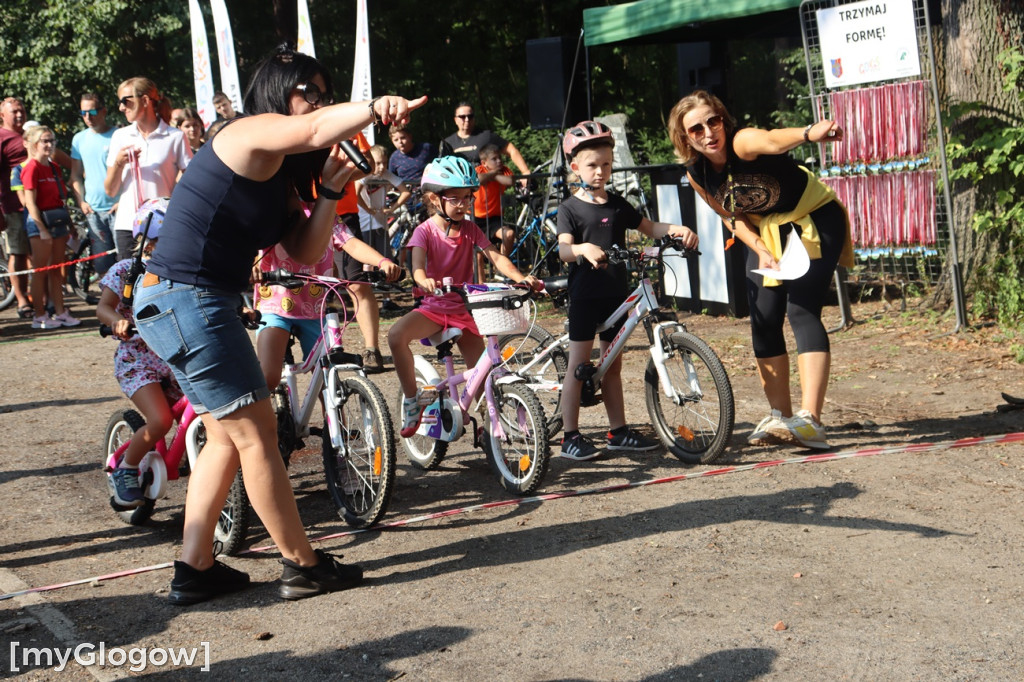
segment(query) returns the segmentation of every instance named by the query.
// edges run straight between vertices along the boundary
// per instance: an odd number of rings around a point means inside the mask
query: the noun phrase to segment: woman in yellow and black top
[[[747,440],[754,444],[782,440],[820,449],[829,448],[821,418],[830,370],[830,343],[820,315],[837,264],[854,264],[847,212],[831,189],[786,154],[803,143],[842,139],[842,130],[832,121],[822,120],[803,128],[764,130],[748,128],[738,129],[719,98],[698,90],[679,101],[669,115],[669,134],[679,158],[688,168],[688,178],[697,193],[721,216],[726,225],[747,248],[747,282],[753,345],[759,373],[771,410]],[[776,268],[788,238],[799,235],[812,261],[808,272],[797,279],[779,282],[749,271],[761,268]],[[789,361],[782,327],[787,316],[796,338],[801,389],[801,409],[793,415],[789,377]]]

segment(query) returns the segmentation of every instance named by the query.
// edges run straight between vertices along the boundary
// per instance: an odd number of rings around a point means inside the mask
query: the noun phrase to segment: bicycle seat
[[[568,276],[561,276],[559,277],[545,278],[542,280],[546,291],[550,294],[558,293],[568,288]]]
[[[421,343],[426,346],[438,346],[448,341],[454,341],[460,338],[462,334],[462,330],[455,327],[449,327],[440,332],[429,337],[421,340]]]

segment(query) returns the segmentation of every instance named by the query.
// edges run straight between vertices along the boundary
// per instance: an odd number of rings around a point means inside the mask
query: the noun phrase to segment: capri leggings
[[[787,315],[796,340],[798,353],[817,352],[830,352],[830,344],[828,335],[821,321],[821,313],[824,303],[830,292],[830,284],[846,239],[846,216],[841,205],[833,201],[811,213],[821,239],[821,258],[811,260],[808,272],[796,280],[784,281],[773,287],[762,286],[763,277],[750,271],[760,266],[755,252],[748,249],[747,262],[747,291],[750,310],[752,341],[755,357],[767,358],[785,355],[787,351],[783,330],[784,319]],[[795,237],[799,228],[793,224],[793,229],[786,234],[784,241]]]

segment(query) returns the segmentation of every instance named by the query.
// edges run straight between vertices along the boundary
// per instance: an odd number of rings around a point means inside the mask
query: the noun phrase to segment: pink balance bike
[[[156,444],[156,449],[145,456],[139,466],[140,481],[145,499],[141,506],[133,508],[119,506],[111,495],[110,504],[121,520],[132,525],[142,525],[152,516],[157,500],[165,495],[168,483],[190,473],[206,440],[206,433],[202,420],[198,418],[187,398],[183,396],[171,407],[175,426],[168,435],[170,442],[161,441]],[[214,542],[214,554],[234,554],[240,549],[248,531],[250,520],[250,507],[239,469],[234,479],[215,531]],[[105,430],[103,468],[109,481],[110,474],[118,465],[134,433],[146,423],[142,415],[134,409],[118,409],[112,415]],[[110,328],[103,324],[99,332],[103,336],[110,335]]]

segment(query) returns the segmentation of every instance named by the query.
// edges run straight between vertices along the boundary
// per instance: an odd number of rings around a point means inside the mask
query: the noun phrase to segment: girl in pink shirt
[[[471,316],[456,292],[433,297],[430,293],[441,287],[442,277],[451,277],[456,284],[473,283],[473,262],[475,249],[479,247],[502,275],[516,282],[528,283],[537,290],[544,285],[532,276],[524,277],[512,262],[496,248],[472,220],[473,192],[479,185],[475,169],[461,157],[448,156],[438,158],[424,169],[421,185],[424,201],[432,215],[416,228],[408,244],[412,251],[413,278],[417,287],[427,292],[419,307],[399,319],[389,331],[388,340],[404,398],[401,437],[410,437],[418,426],[423,407],[436,398],[417,389],[411,343],[433,335],[448,327],[457,327],[464,330],[458,344],[468,367],[474,366],[484,349],[484,342]]]

